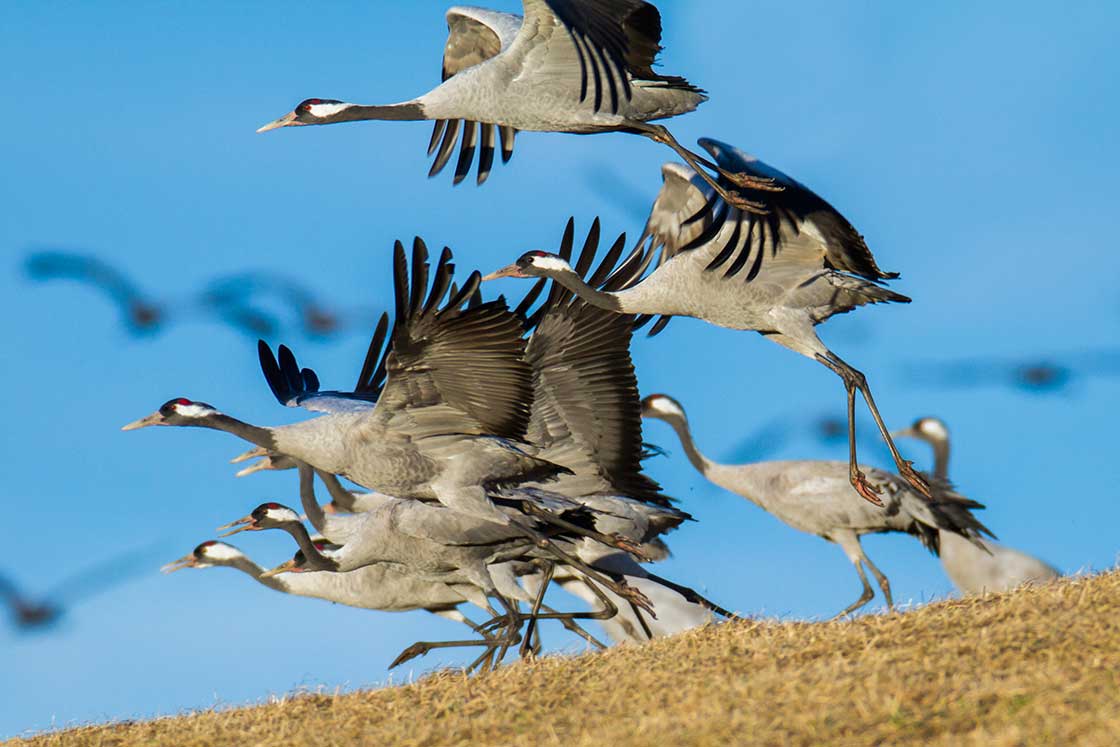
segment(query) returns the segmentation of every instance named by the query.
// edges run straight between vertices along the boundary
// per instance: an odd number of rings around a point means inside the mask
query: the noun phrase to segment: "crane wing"
[[[487,435],[519,439],[526,433],[532,396],[531,370],[524,359],[523,325],[501,299],[483,303],[472,302],[479,283],[478,272],[473,273],[456,294],[447,299],[453,268],[450,250],[445,248],[436,267],[434,283],[428,291],[428,250],[418,237],[413,243],[411,277],[403,246],[397,241],[394,254],[396,315],[385,365],[387,378],[374,415],[415,437],[456,433]]]
[[[617,280],[620,287],[629,287],[641,281],[646,269],[659,267],[682,253],[701,250],[711,257],[704,270],[721,273],[724,278],[752,282],[762,274],[779,275],[784,268],[800,271],[809,268],[840,271],[877,283],[899,276],[880,270],[862,236],[835,208],[804,185],[775,168],[731,146],[703,137],[699,142],[725,170],[773,180],[782,191],[759,191],[724,183],[728,189],[742,192],[764,204],[768,212],[763,215],[732,208],[687,166],[669,163],[663,167],[663,186],[653,204],[643,233],[624,266],[633,270]],[[651,330],[651,336],[663,329],[669,318],[663,316]]]
[[[319,379],[312,369],[300,368],[291,350],[284,345],[280,345],[275,356],[266,341],[258,340],[258,353],[262,371],[271,390],[279,402],[288,407],[299,407],[313,412],[330,413],[362,412],[372,410],[377,400],[377,392],[363,392],[319,391]]]
[[[534,395],[528,439],[543,448],[538,457],[571,469],[574,474],[560,476],[548,487],[561,486],[569,494],[617,493],[660,505],[669,505],[656,482],[641,473],[643,455],[640,404],[636,377],[629,353],[634,317],[592,307],[553,281],[551,293],[529,323],[535,327],[525,354],[533,370]],[[599,243],[600,221],[594,221],[574,269],[594,286],[613,271],[626,238],[617,240],[592,273],[592,267]],[[558,254],[569,260],[572,251],[574,223],[569,220]]]
[[[651,70],[660,49],[661,27],[660,14],[654,6],[641,0],[523,0],[525,20],[511,50],[520,44],[533,48],[533,75],[573,83],[579,78],[579,102],[591,101],[595,111],[619,112],[619,101],[631,99],[631,78],[662,82],[666,85],[694,90],[683,78],[657,75]]]
[[[473,7],[452,7],[446,14],[449,35],[445,46],[442,69],[442,80],[446,80],[464,70],[496,56],[513,41],[521,23],[519,16]],[[493,165],[495,151],[500,136],[502,161],[507,163],[512,156],[515,130],[511,127],[460,120],[435,120],[428,150],[428,155],[437,154],[428,176],[434,176],[441,172],[450,160],[456,145],[461,144],[453,184],[461,183],[468,175],[477,150],[478,154],[477,183],[481,185],[488,177]]]

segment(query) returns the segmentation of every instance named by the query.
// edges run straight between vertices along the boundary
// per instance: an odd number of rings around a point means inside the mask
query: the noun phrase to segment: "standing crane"
[[[679,402],[664,394],[654,394],[643,399],[643,416],[664,421],[675,431],[689,460],[698,471],[713,483],[746,498],[791,527],[838,544],[856,569],[862,585],[861,596],[835,617],[841,617],[867,604],[875,596],[862,567],[867,568],[876,579],[890,609],[894,606],[888,579],[868,558],[861,545],[860,536],[872,533],[901,532],[916,536],[928,550],[937,554],[941,532],[955,533],[971,542],[979,543],[980,533],[989,531],[972,515],[971,510],[983,506],[945,489],[939,490],[936,498],[931,499],[919,493],[903,480],[885,472],[865,467],[884,487],[884,508],[878,510],[859,500],[847,488],[844,463],[829,461],[777,461],[738,465],[718,464],[703,455],[694,442],[685,411]]]
[[[981,538],[982,549],[952,532],[942,532],[940,536],[940,556],[942,565],[950,579],[963,594],[975,594],[1009,590],[1027,583],[1044,583],[1060,577],[1060,571],[1038,558],[987,539]],[[915,421],[910,427],[893,433],[895,438],[915,438],[930,444],[934,453],[934,477],[941,480],[948,480],[948,466],[950,454],[950,436],[948,426],[939,418],[923,417]]]

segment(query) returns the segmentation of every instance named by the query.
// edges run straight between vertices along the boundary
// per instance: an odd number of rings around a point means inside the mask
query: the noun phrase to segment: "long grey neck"
[[[700,452],[694,441],[686,417],[670,416],[663,419],[675,430],[689,460],[698,471],[714,484],[744,497],[754,503],[761,505],[759,498],[763,491],[758,479],[760,477],[750,464],[744,465],[726,465],[713,461]]]
[[[318,476],[323,482],[332,498],[332,501],[337,508],[347,512],[356,513],[356,505],[355,496],[343,486],[336,475],[325,472],[317,472]]]
[[[271,450],[275,449],[275,439],[271,429],[251,425],[225,414],[214,414],[197,423],[199,427],[206,427],[230,433],[254,444]]]
[[[950,448],[948,440],[938,440],[930,442],[934,453],[934,466],[933,468],[934,476],[942,480],[948,480],[949,459],[950,455]]]
[[[564,287],[576,294],[577,296],[595,307],[621,313],[627,313],[632,310],[623,308],[623,304],[616,294],[598,290],[589,285],[574,270],[551,273],[547,275]]]
[[[228,566],[234,568],[248,575],[261,584],[278,591],[287,591],[287,582],[282,578],[277,576],[261,578],[264,569],[248,558],[243,556],[235,558]]]
[[[314,488],[314,471],[306,463],[298,462],[301,504],[308,519],[314,528],[321,533],[326,533],[326,514],[318,503]]]
[[[679,439],[688,459],[699,472],[707,477],[720,466],[715,463],[700,452],[694,441],[686,418],[677,416],[663,418],[675,431]]]
[[[340,122],[377,120],[382,121],[415,121],[427,119],[422,105],[414,100],[400,103],[387,105],[361,105],[353,104],[341,110],[336,114],[323,120],[324,124]]]
[[[281,528],[293,537],[303,552],[309,564],[316,570],[337,570],[337,563],[333,560],[328,558],[321,553],[311,540],[310,536],[303,524],[298,522],[284,523]]]

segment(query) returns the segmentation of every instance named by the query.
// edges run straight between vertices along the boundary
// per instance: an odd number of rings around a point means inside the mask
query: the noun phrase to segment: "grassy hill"
[[[205,712],[147,722],[85,727],[37,737],[17,744],[116,747],[139,745],[260,745],[265,746],[491,744],[497,745],[762,744],[803,745],[885,744],[958,745],[1120,745],[1120,573],[1114,572],[983,598],[937,603],[901,614],[871,616],[844,623],[746,622],[713,626],[670,639],[577,657],[549,657],[531,664],[515,664],[488,675],[469,679],[458,673],[438,672],[412,685],[339,696],[304,695],[261,706]]]

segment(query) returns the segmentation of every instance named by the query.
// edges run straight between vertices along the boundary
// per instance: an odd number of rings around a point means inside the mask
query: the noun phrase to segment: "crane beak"
[[[268,452],[265,448],[258,446],[241,453],[230,460],[230,463],[234,464],[249,460],[254,458],[267,456]]]
[[[218,527],[217,531],[230,530],[218,535],[219,538],[224,538],[243,531],[258,531],[262,528],[256,525],[256,521],[250,514],[229,524]]]
[[[917,433],[911,426],[907,428],[891,432],[890,435],[892,439],[905,438],[913,438],[917,437]]]
[[[128,431],[150,426],[159,425],[163,425],[163,416],[158,411],[152,414],[131,422],[121,427],[121,431]]]
[[[283,127],[302,124],[296,121],[296,112],[293,111],[280,118],[266,124],[256,130],[257,134]]]
[[[260,574],[259,578],[267,578],[289,572],[295,572],[297,569],[295,559],[286,562],[274,568]]]
[[[196,559],[194,555],[190,554],[161,567],[160,571],[165,574],[167,574],[186,568],[194,567],[196,563]]]
[[[239,478],[244,477],[258,471],[261,471],[271,469],[271,462],[266,456],[259,461],[236,472],[235,477]]]
[[[506,277],[523,278],[531,277],[525,274],[517,264],[512,264],[480,278],[483,281],[487,281]]]

